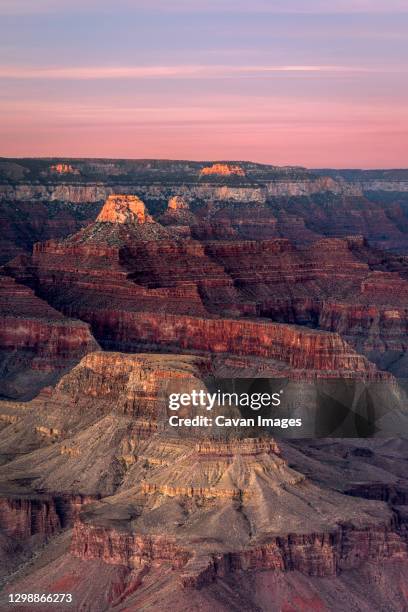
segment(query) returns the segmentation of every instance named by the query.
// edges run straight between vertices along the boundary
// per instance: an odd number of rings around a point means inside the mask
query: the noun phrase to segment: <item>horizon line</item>
[[[380,167],[374,166],[370,167],[354,166],[341,167],[335,166],[305,166],[297,164],[286,164],[280,165],[269,162],[260,162],[252,160],[216,158],[210,159],[167,158],[145,157],[118,157],[114,156],[110,157],[86,156],[66,156],[60,155],[34,156],[30,155],[22,156],[9,156],[0,154],[0,160],[61,160],[70,161],[74,160],[79,161],[85,160],[120,161],[145,161],[168,162],[191,162],[199,164],[202,163],[231,163],[254,164],[279,168],[295,168],[307,170],[337,170],[341,171],[354,170],[359,170],[363,171],[372,170],[382,170],[391,171],[408,170],[408,165],[398,167],[394,166],[386,167],[384,166]]]

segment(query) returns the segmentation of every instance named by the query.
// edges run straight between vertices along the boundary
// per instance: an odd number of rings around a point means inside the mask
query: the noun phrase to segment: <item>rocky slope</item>
[[[382,501],[364,500],[361,495],[349,496],[317,483],[328,470],[316,447],[313,454],[313,478],[308,478],[288,466],[286,456],[299,451],[292,445],[281,449],[269,439],[239,439],[227,444],[217,441],[203,444],[188,440],[171,441],[158,435],[146,441],[116,495],[85,505],[77,517],[70,541],[54,550],[51,543],[29,572],[7,585],[6,591],[30,589],[34,583],[46,590],[72,589],[79,605],[94,609],[158,610],[167,602],[177,609],[194,606],[201,609],[232,610],[278,610],[291,606],[313,606],[323,610],[344,610],[351,605],[360,611],[388,601],[389,610],[402,611],[406,603],[405,582],[408,569],[406,519],[403,506],[393,508]],[[370,462],[381,462],[387,454],[385,448],[373,447],[368,441],[365,456],[347,442],[342,445],[351,453],[360,482],[370,476]],[[349,486],[355,474],[342,470],[342,483]],[[363,594],[360,589],[372,582],[376,585]],[[236,600],[232,594],[237,588],[240,596]]]
[[[1,372],[0,395],[26,399],[34,396],[42,386],[53,383],[65,371],[74,365],[85,354],[98,346],[90,331],[89,326],[81,321],[66,318],[42,300],[35,296],[33,291],[23,285],[19,285],[12,278],[2,275],[0,279],[0,342]]]
[[[347,588],[350,601],[360,601],[353,585],[365,583],[369,575],[406,578],[408,519],[404,507],[408,499],[405,466],[407,450],[405,443],[344,441],[333,445],[322,442],[278,443],[264,432],[261,437],[246,438],[246,430],[235,430],[234,436],[211,436],[197,431],[180,437],[160,428],[163,384],[184,390],[191,385],[196,388],[209,368],[209,360],[190,356],[135,355],[99,352],[86,355],[78,366],[63,377],[54,390],[46,390],[29,404],[0,403],[0,413],[5,425],[0,432],[0,451],[3,461],[1,481],[0,524],[9,540],[6,550],[20,545],[20,571],[13,577],[14,565],[3,571],[12,573],[6,584],[6,593],[36,589],[72,591],[79,605],[92,609],[160,609],[165,599],[180,607],[183,601],[224,610],[222,591],[240,583],[240,592],[248,609],[271,609],[273,600],[289,603],[296,592],[320,598],[328,610],[338,588]],[[394,584],[394,610],[403,610],[405,592]],[[394,495],[385,493],[384,486],[393,487]],[[385,596],[380,589],[376,602]],[[262,580],[269,585],[266,594]]]

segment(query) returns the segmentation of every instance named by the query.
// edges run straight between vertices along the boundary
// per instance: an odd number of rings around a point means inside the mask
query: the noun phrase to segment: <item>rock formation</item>
[[[182,587],[202,587],[211,583],[214,579],[245,570],[299,571],[310,576],[332,576],[343,570],[355,568],[370,559],[407,559],[407,543],[393,524],[392,516],[383,503],[363,500],[326,490],[324,496],[318,486],[287,466],[277,446],[269,441],[243,439],[225,448],[225,444],[214,442],[211,449],[187,441],[178,456],[168,455],[164,463],[148,471],[140,486],[129,487],[138,469],[137,461],[128,474],[122,489],[114,497],[86,508],[75,527],[72,543],[72,554],[84,559],[93,559],[134,568],[170,563]],[[162,457],[162,442],[159,438],[149,441],[142,457],[157,453]],[[167,520],[165,536],[160,525]],[[234,526],[234,530],[225,530],[225,524]],[[183,505],[188,507],[187,517],[182,511]],[[125,529],[126,519],[131,516],[131,522]],[[212,538],[203,541],[209,532]]]
[[[203,603],[213,590],[239,579],[241,591],[248,576],[281,576],[281,586],[295,580],[317,590],[324,580],[364,581],[366,567],[376,567],[378,572],[391,572],[397,562],[403,576],[407,570],[407,517],[401,509],[397,514],[385,503],[404,503],[401,473],[408,448],[384,446],[367,441],[363,449],[346,441],[332,452],[338,456],[339,477],[327,467],[328,444],[277,444],[271,437],[246,438],[244,432],[228,439],[209,439],[194,435],[181,438],[153,427],[160,410],[161,383],[172,380],[185,389],[188,379],[195,387],[208,365],[207,360],[193,357],[112,354],[100,352],[88,355],[50,393],[44,393],[24,408],[0,405],[0,412],[19,415],[19,422],[12,421],[0,434],[0,448],[9,455],[0,480],[0,522],[11,541],[37,553],[28,575],[12,579],[6,591],[64,583],[71,575],[73,593],[92,610],[122,603],[137,609],[153,584],[156,601],[164,597],[179,605],[185,596]],[[29,428],[61,432],[54,440],[42,437],[31,450]],[[380,487],[372,488],[380,473],[385,483],[395,481],[396,493],[386,499]],[[47,551],[56,537],[60,541],[57,556],[47,561]],[[21,435],[27,446],[14,447],[10,427],[15,427],[14,440]],[[291,591],[283,593],[275,584],[272,592],[288,599]],[[261,593],[246,594],[246,607]],[[400,458],[395,464],[383,458],[394,453]],[[75,529],[64,536],[60,530],[73,524]],[[101,596],[100,583],[101,575],[107,587]],[[22,481],[18,476],[30,472],[30,480]],[[353,479],[359,480],[359,487],[351,492]],[[348,471],[342,468],[343,457],[347,457]],[[85,579],[89,586],[84,592],[81,585]],[[156,587],[161,576],[166,576],[165,582]]]
[[[28,164],[22,160],[3,160],[0,164],[0,201],[8,203],[101,203],[112,193],[137,194],[148,204],[160,202],[165,206],[172,195],[188,196],[189,201],[226,202],[267,204],[272,218],[288,215],[303,220],[311,233],[301,236],[293,235],[290,224],[282,223],[280,229],[281,235],[300,240],[312,239],[313,234],[333,236],[362,233],[386,249],[406,249],[407,223],[405,200],[408,189],[408,177],[405,170],[387,171],[310,171],[304,168],[271,166],[246,162],[220,164],[228,168],[238,166],[245,175],[208,174],[213,182],[203,181],[200,175],[203,165],[197,162],[177,162],[134,160],[78,160],[72,165],[63,160],[55,160],[52,166],[58,168],[71,167],[82,175],[80,180],[71,173],[50,172],[50,165],[48,160],[33,160]],[[218,164],[205,166],[211,171]],[[14,207],[8,207],[7,214],[12,214]],[[120,176],[124,177],[122,182],[117,182]],[[40,239],[58,237],[50,235]],[[227,184],[219,184],[224,178]]]
[[[51,172],[59,174],[79,174],[79,170],[75,168],[70,164],[66,163],[58,163],[51,166],[50,169]]]
[[[154,220],[147,214],[145,205],[137,196],[127,195],[115,195],[117,194],[109,196],[97,218],[96,221],[101,223],[138,224],[150,223]]]
[[[215,163],[211,166],[205,167],[200,170],[200,176],[209,176],[213,175],[224,176],[238,176],[242,177],[245,176],[245,170],[241,167],[235,164]]]
[[[0,394],[15,398],[29,398],[34,396],[41,387],[56,381],[63,371],[71,367],[85,354],[98,346],[90,331],[89,326],[81,321],[66,318],[42,300],[35,296],[32,290],[15,282],[12,278],[0,275],[0,352],[2,375],[0,386]]]
[[[189,210],[189,205],[187,201],[181,196],[174,196],[169,199],[168,206],[168,210],[173,211],[185,210]]]
[[[18,280],[32,285],[41,296],[67,315],[89,322],[98,341],[107,348],[117,350],[139,350],[145,343],[173,348],[177,345],[189,350],[264,356],[271,359],[283,359],[278,353],[262,347],[259,333],[265,334],[266,345],[279,333],[291,335],[294,330],[265,321],[248,321],[247,316],[268,318],[279,323],[304,325],[337,334],[357,351],[382,367],[393,360],[394,374],[402,375],[406,366],[403,356],[406,348],[408,278],[404,278],[404,263],[400,261],[397,272],[393,258],[383,258],[360,237],[321,240],[308,247],[297,248],[285,239],[249,241],[241,240],[199,242],[194,240],[171,238],[170,230],[154,222],[140,223],[97,222],[61,243],[53,241],[37,245],[29,263],[14,262],[5,269]],[[292,367],[336,369],[334,355],[337,350],[328,349],[332,356],[326,365],[311,355],[295,364],[295,353],[292,347]],[[327,340],[329,347],[337,346],[338,337],[308,329],[307,336],[316,339],[316,347]],[[311,343],[303,341],[300,350],[307,354]],[[352,359],[346,369],[356,368]],[[223,321],[218,321],[213,317],[222,315]]]

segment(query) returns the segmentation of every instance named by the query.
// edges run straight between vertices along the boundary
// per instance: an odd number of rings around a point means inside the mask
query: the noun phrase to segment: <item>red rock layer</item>
[[[60,520],[56,511],[54,501],[39,498],[35,499],[27,497],[11,497],[9,498],[0,498],[0,528],[9,536],[17,538],[21,542],[23,542],[33,535],[39,534],[45,538],[53,534],[61,527]]]
[[[107,234],[96,225],[64,242],[51,241],[36,245],[31,261],[14,263],[7,268],[18,278],[31,279],[39,294],[64,313],[90,322],[98,340],[108,349],[138,351],[141,346],[257,356],[279,360],[296,369],[360,372],[373,369],[336,335],[339,330],[352,343],[354,339],[334,317],[331,325],[321,314],[331,302],[340,308],[358,307],[366,311],[370,300],[370,268],[363,258],[368,250],[361,239],[323,240],[310,249],[298,250],[286,240],[199,243],[191,240],[182,241],[165,239],[137,240],[127,237],[125,224],[102,223],[98,225],[115,226],[115,233]],[[237,317],[259,314],[283,322],[320,326],[333,335]],[[401,292],[408,283],[395,274],[390,281]],[[385,300],[389,290],[382,292],[381,309],[390,310]],[[366,251],[354,254],[355,247]],[[118,243],[109,243],[114,236]]]
[[[90,321],[97,337],[103,338],[107,345],[121,345],[123,350],[134,351],[138,346],[167,347],[172,350],[194,351],[258,356],[281,361],[296,369],[320,371],[341,375],[376,375],[376,368],[343,341],[339,335],[327,333],[286,325],[242,320],[212,319],[166,314],[116,312],[106,311],[95,315],[89,311],[83,311],[80,316]]]
[[[95,309],[111,305],[119,309],[131,310],[166,310],[172,312],[186,312],[205,313],[206,311],[198,291],[197,284],[192,281],[159,283],[155,277],[152,269],[152,279],[146,278],[146,286],[135,283],[132,279],[132,271],[126,260],[134,255],[116,246],[100,245],[86,242],[78,244],[66,244],[51,241],[35,245],[31,269],[35,274],[39,292],[55,306],[73,317],[83,303]],[[160,241],[142,242],[138,252],[145,253],[138,265],[142,270],[148,258],[148,254],[156,252],[158,258],[165,257],[166,241]],[[178,268],[183,266],[182,259]],[[162,243],[162,247],[155,246]],[[184,270],[186,266],[184,257]],[[175,256],[172,261],[177,261]]]
[[[142,566],[145,561],[171,561],[175,568],[184,567],[189,557],[189,553],[178,544],[165,536],[150,536],[144,537],[139,535],[86,525],[78,520],[74,526],[74,532],[71,545],[71,554],[84,559],[99,559],[111,564]]]
[[[135,568],[148,564],[170,562],[174,569],[182,569],[180,580],[184,587],[201,587],[211,582],[218,577],[224,577],[233,572],[266,570],[270,569],[283,572],[296,570],[311,576],[332,576],[344,570],[348,570],[358,567],[366,561],[378,561],[388,559],[407,559],[407,545],[398,534],[392,524],[372,527],[360,528],[344,525],[331,532],[306,535],[290,534],[273,538],[263,544],[240,551],[232,551],[225,555],[221,554],[194,556],[173,540],[164,536],[145,536],[117,531],[110,528],[85,524],[78,520],[75,524],[70,554],[85,559],[102,560],[106,563],[122,565]]]
[[[379,269],[373,271],[371,267],[396,268],[391,259],[387,264],[387,258],[381,260],[376,253],[369,248],[361,237],[350,237],[346,239],[329,239],[321,240],[308,249],[297,250],[287,241],[236,243],[209,243],[205,251],[222,264],[244,296],[257,300],[258,313],[278,321],[311,325],[321,329],[339,333],[357,350],[371,356],[371,351],[388,352],[405,352],[407,348],[406,338],[408,329],[408,282],[404,277],[405,269],[401,261],[397,273]]]
[[[0,327],[0,356],[6,371],[0,388],[2,393],[14,397],[28,393],[32,396],[42,383],[50,382],[49,375],[56,374],[73,365],[85,354],[98,346],[90,331],[89,326],[81,321],[67,319],[34,294],[32,290],[15,282],[12,278],[0,276],[0,316],[2,323]]]

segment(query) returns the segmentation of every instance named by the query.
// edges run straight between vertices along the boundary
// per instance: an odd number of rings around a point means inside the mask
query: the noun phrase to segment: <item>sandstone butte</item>
[[[153,222],[152,217],[147,213],[145,205],[141,199],[134,195],[119,195],[115,194],[109,196],[97,218],[97,222],[125,224],[141,224]]]
[[[200,170],[200,176],[218,175],[221,176],[245,176],[245,170],[241,167],[237,165],[231,164],[216,163],[211,166],[205,167]]]

